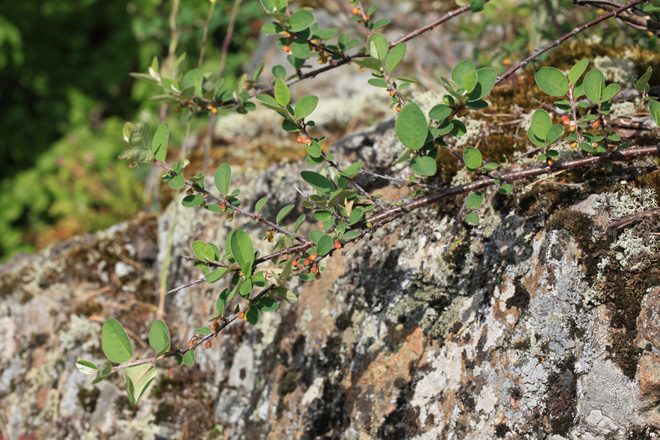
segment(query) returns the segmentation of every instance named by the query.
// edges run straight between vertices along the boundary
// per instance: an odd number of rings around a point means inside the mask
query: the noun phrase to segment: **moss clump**
[[[571,356],[558,365],[556,371],[549,376],[548,398],[546,407],[552,428],[552,432],[561,435],[567,435],[574,423],[577,401],[577,377],[574,372],[575,359]]]
[[[288,371],[280,381],[278,388],[278,394],[281,398],[292,392],[297,388],[297,373],[293,371]]]

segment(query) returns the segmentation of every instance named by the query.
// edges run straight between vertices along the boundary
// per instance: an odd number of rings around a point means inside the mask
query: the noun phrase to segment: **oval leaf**
[[[479,150],[473,147],[467,147],[463,152],[463,159],[467,168],[474,169],[479,168],[482,164],[482,155]]]
[[[215,261],[215,254],[213,248],[208,244],[202,241],[196,241],[192,243],[192,248],[195,255],[200,261],[204,262]]]
[[[483,68],[477,70],[477,83],[473,91],[469,93],[467,97],[469,101],[476,101],[481,99],[490,93],[495,84],[497,79],[497,75],[495,70],[490,68]]]
[[[231,169],[229,165],[223,162],[218,168],[215,173],[214,177],[215,185],[222,195],[227,195],[229,192],[231,177]]]
[[[323,235],[319,240],[317,244],[317,253],[320,255],[325,255],[332,249],[333,245],[333,241],[331,236],[327,235]]]
[[[412,150],[419,150],[425,143],[428,131],[428,126],[426,118],[418,105],[414,103],[409,103],[400,111],[396,121],[395,128],[397,136],[403,145]]]
[[[289,32],[299,32],[304,30],[308,28],[314,21],[314,17],[312,13],[306,10],[298,10],[290,17],[289,22]]]
[[[388,53],[385,60],[386,72],[390,73],[394,70],[403,58],[406,52],[406,43],[401,43],[391,49]]]
[[[380,60],[383,60],[387,54],[388,50],[388,44],[387,40],[384,35],[379,33],[375,33],[368,37],[367,44],[367,51],[371,56]]]
[[[437,171],[437,166],[436,161],[432,158],[428,156],[422,156],[411,159],[411,168],[418,174],[425,176],[433,176]]]
[[[107,358],[111,361],[117,363],[125,362],[131,359],[133,355],[132,346],[127,334],[120,323],[116,320],[111,318],[105,321],[102,328],[102,348]]]
[[[483,194],[479,191],[475,191],[470,194],[469,195],[466,200],[465,205],[466,209],[470,210],[479,208],[482,204],[484,200],[484,198]]]
[[[440,104],[433,107],[429,112],[429,118],[437,120],[442,120],[446,118],[451,115],[452,111],[451,107],[444,104]]]
[[[335,190],[335,187],[333,183],[325,177],[316,172],[310,171],[301,171],[301,177],[314,188],[324,193],[328,194]]]
[[[598,69],[594,69],[588,72],[583,81],[583,85],[585,94],[590,101],[594,103],[599,103],[602,99],[602,94],[604,79],[604,75]]]
[[[156,320],[152,325],[149,334],[149,342],[150,346],[158,352],[169,349],[170,345],[170,334],[169,330],[167,326],[164,322],[160,320]]]
[[[464,78],[468,73],[475,70],[475,66],[474,63],[468,60],[463,60],[456,65],[452,71],[451,75],[451,79],[456,83],[460,85],[463,84]]]
[[[278,224],[292,211],[295,206],[295,204],[291,204],[282,208],[277,215],[276,219],[276,223]]]
[[[166,160],[168,144],[169,142],[169,128],[166,122],[159,127],[154,136],[151,147],[153,153],[156,160],[163,162]]]
[[[290,100],[290,93],[288,88],[286,84],[283,80],[278,78],[275,85],[274,94],[276,100],[281,106],[285,106],[289,104]]]
[[[586,69],[590,61],[586,58],[579,61],[573,66],[569,72],[568,78],[570,82],[573,86],[576,86],[580,78]]]
[[[320,98],[312,95],[308,95],[301,98],[298,102],[295,107],[295,115],[296,119],[302,119],[306,117],[313,112],[316,107]]]
[[[248,234],[241,230],[235,230],[230,239],[231,252],[237,264],[238,263],[246,277],[250,276],[252,272],[252,265],[254,261],[254,247]]]
[[[566,95],[569,88],[569,84],[568,80],[564,74],[554,67],[544,66],[537,70],[535,74],[535,80],[540,89],[550,96],[555,96],[557,97]]]
[[[531,126],[532,130],[536,137],[542,140],[546,140],[548,132],[552,126],[552,117],[545,111],[540,109],[536,110],[532,118],[532,122]]]

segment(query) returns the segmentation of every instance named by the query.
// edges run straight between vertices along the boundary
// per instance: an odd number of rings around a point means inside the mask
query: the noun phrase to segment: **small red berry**
[[[205,347],[206,349],[210,349],[212,347],[212,343],[210,340],[205,343]]]

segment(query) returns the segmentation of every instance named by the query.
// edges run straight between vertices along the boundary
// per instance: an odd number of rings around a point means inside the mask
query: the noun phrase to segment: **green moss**
[[[566,435],[573,426],[576,413],[577,399],[577,377],[574,371],[574,367],[575,361],[574,357],[570,356],[558,365],[552,374],[548,377],[548,396],[546,407],[552,428],[552,432],[561,435]]]
[[[292,392],[297,388],[297,381],[298,377],[297,373],[293,371],[289,371],[284,375],[280,381],[278,388],[278,396],[283,397]]]

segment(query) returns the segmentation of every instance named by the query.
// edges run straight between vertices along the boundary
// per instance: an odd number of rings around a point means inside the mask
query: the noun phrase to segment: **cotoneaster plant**
[[[261,28],[264,34],[282,36],[276,43],[288,53],[289,66],[273,66],[273,84],[260,83],[263,63],[251,77],[244,75],[232,89],[210,73],[195,69],[168,78],[160,74],[158,60],[154,60],[147,74],[136,74],[140,78],[160,85],[164,93],[155,98],[191,115],[202,112],[215,116],[220,108],[246,113],[261,105],[282,117],[282,130],[296,134],[296,139],[307,151],[306,163],[318,169],[300,173],[310,190],[302,204],[316,222],[308,236],[298,233],[308,216],[301,214],[290,230],[281,224],[296,206],[286,204],[273,219],[261,215],[269,197],[259,200],[252,211],[243,207],[240,190],[232,188],[231,167],[223,163],[213,174],[213,188],[205,187],[205,175],[186,171],[187,160],[168,164],[169,125],[160,125],[152,136],[149,125],[126,123],[123,134],[129,149],[119,157],[131,163],[153,164],[163,170],[162,180],[175,190],[186,189],[183,207],[200,207],[230,219],[237,215],[249,217],[263,226],[263,240],[273,244],[269,254],[259,255],[249,235],[241,229],[230,231],[224,244],[196,241],[192,245],[195,265],[203,275],[197,280],[169,291],[175,292],[195,284],[225,281],[228,286],[217,297],[215,313],[209,317],[209,324],[198,327],[186,345],[173,348],[169,328],[162,320],[154,321],[149,332],[150,357],[137,359],[130,339],[118,320],[108,319],[102,328],[102,348],[108,360],[100,366],[86,360],[78,360],[79,370],[96,376],[94,384],[123,369],[130,403],[134,405],[156,375],[155,364],[173,357],[179,365],[194,365],[196,349],[202,346],[208,349],[221,331],[238,319],[257,325],[263,314],[276,311],[283,302],[294,303],[299,299],[286,285],[295,277],[309,283],[319,278],[327,261],[348,245],[354,245],[392,221],[445,198],[466,195],[458,216],[469,223],[478,223],[485,188],[494,187],[503,195],[512,192],[516,181],[557,171],[595,165],[610,169],[613,161],[658,154],[658,147],[633,147],[607,128],[612,98],[621,90],[617,84],[605,84],[603,72],[589,68],[589,61],[583,58],[566,74],[552,67],[542,67],[534,73],[537,86],[555,99],[556,117],[543,109],[535,110],[527,136],[538,149],[538,165],[509,172],[502,164],[487,159],[475,145],[455,150],[449,140],[466,135],[466,120],[472,112],[487,109],[490,90],[535,58],[578,33],[644,1],[635,0],[584,25],[544,47],[500,76],[491,67],[477,68],[469,59],[456,64],[449,78],[440,78],[447,93],[427,114],[404,92],[415,80],[395,73],[407,50],[406,42],[462,13],[481,11],[487,0],[476,0],[393,42],[377,31],[390,22],[376,19],[377,6],[365,10],[361,2],[353,2],[352,19],[364,27],[369,35],[364,42],[332,28],[323,30],[310,10],[290,10],[286,0],[261,0],[266,14],[272,19]],[[395,132],[404,149],[397,163],[407,163],[410,171],[408,179],[372,173],[366,163],[341,164],[321,147],[325,139],[315,135],[312,115],[320,98],[311,95],[292,98],[292,84],[345,65],[372,72],[368,83],[391,96],[391,106],[397,113]],[[437,159],[442,148],[449,151],[472,178],[464,185],[442,188],[428,182],[438,171]],[[411,188],[407,200],[383,201],[380,195],[370,193],[357,182],[358,175],[394,181]],[[651,68],[636,83],[656,123],[660,122],[660,102],[648,97]],[[585,152],[582,158],[562,161],[555,146],[561,143],[574,144]],[[461,241],[453,232],[447,248],[452,249]],[[313,63],[324,65],[311,71]]]

